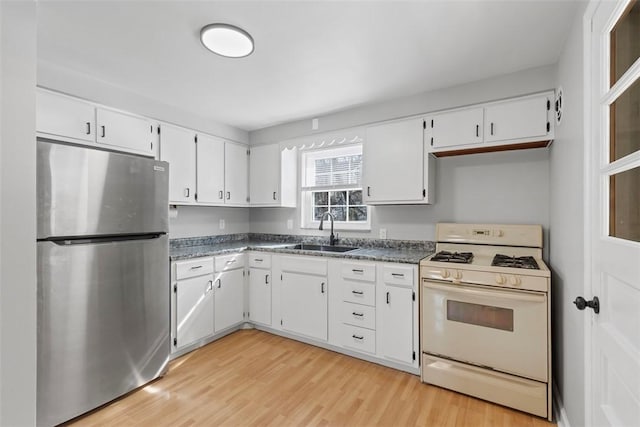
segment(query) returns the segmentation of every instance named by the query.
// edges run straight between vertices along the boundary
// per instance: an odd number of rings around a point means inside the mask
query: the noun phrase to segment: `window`
[[[362,158],[362,146],[358,144],[344,147],[313,151],[303,152],[301,161],[302,165],[302,228],[317,228],[322,217],[327,212],[331,212],[335,218],[334,228],[339,229],[370,229],[370,215],[369,208],[364,204],[361,184]]]

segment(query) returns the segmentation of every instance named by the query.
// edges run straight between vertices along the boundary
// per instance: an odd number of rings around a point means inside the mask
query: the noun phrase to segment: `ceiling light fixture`
[[[208,49],[216,54],[224,57],[237,58],[245,57],[251,54],[254,49],[254,42],[250,34],[238,27],[228,24],[216,23],[207,25],[201,29],[200,37],[203,45]]]

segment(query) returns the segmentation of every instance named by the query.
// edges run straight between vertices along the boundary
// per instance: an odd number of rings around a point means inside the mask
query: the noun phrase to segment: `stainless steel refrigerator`
[[[38,268],[37,397],[37,424],[43,426],[56,425],[104,404],[160,376],[166,371],[170,352],[170,307],[168,237],[168,163],[146,158],[39,140],[37,144],[37,246]]]

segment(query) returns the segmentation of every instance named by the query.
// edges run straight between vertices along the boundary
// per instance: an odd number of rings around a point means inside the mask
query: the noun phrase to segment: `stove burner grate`
[[[505,267],[514,268],[535,269],[539,269],[538,265],[533,256],[529,256],[513,257],[500,254],[496,254],[492,261],[492,266]]]
[[[464,252],[460,253],[456,252],[440,251],[434,255],[431,259],[431,261],[442,262],[447,262],[468,264],[472,262],[473,258],[473,253],[469,252]]]

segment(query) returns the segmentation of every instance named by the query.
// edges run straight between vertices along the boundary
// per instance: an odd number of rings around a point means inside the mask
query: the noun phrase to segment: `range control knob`
[[[506,282],[506,278],[501,274],[496,274],[495,280],[497,284],[501,285],[505,283]]]
[[[511,285],[516,286],[520,285],[521,284],[521,280],[520,277],[514,275],[510,277],[510,281]]]
[[[462,279],[462,272],[458,270],[456,270],[454,275],[454,279],[458,280]]]
[[[442,278],[448,278],[450,276],[450,272],[446,269],[443,269],[441,273]]]

